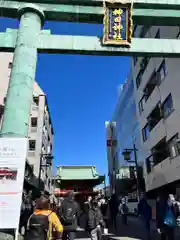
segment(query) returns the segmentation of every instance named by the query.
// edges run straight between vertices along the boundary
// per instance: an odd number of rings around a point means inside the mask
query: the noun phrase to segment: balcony
[[[145,148],[150,150],[152,148],[166,136],[166,131],[164,123],[164,121],[162,118],[157,124],[151,131],[147,139],[144,143],[144,146]]]
[[[145,88],[144,89],[144,93],[146,101],[148,100],[148,99],[151,95],[157,84],[157,75],[155,71],[154,71],[151,76]]]
[[[147,119],[149,127],[149,131],[153,131],[152,130],[158,123],[162,118],[162,115],[161,108],[160,104],[157,104],[156,106],[150,114]]]
[[[166,140],[165,136],[160,142],[151,149],[151,154],[152,152],[154,166],[165,160],[165,159],[169,157],[169,149],[168,145],[166,141]]]
[[[28,157],[34,157],[35,155],[35,151],[28,151]]]
[[[147,119],[148,117],[153,110],[156,105],[157,107],[157,105],[160,101],[160,96],[159,92],[158,87],[155,87],[153,91],[149,97],[144,103],[144,115]],[[145,99],[145,96],[144,97]]]
[[[35,127],[31,127],[30,130],[32,132],[37,132],[37,126]]]
[[[160,187],[166,184],[171,183],[180,179],[180,155],[179,155],[172,160],[168,158],[165,159],[160,163],[153,167],[152,171],[148,174],[146,176],[146,190],[149,191],[156,188]]]

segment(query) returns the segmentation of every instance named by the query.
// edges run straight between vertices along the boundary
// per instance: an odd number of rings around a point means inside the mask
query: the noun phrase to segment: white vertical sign
[[[21,206],[22,196],[24,177],[25,164],[26,160],[27,148],[27,138],[0,138],[0,229],[16,229],[18,226],[20,215],[20,210]]]

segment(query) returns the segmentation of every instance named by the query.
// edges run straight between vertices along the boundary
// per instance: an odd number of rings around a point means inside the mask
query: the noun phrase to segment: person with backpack
[[[77,202],[74,199],[74,193],[73,191],[69,191],[67,194],[67,196],[62,202],[58,212],[59,217],[63,225],[64,230],[63,233],[63,240],[74,240],[75,236],[75,231],[76,233],[78,223],[78,219],[80,212],[79,206]]]
[[[26,233],[24,237],[24,240],[57,240],[61,239],[61,236],[63,231],[63,227],[58,217],[55,212],[52,212],[49,208],[50,203],[48,198],[44,196],[41,196],[36,202],[36,208],[31,216],[29,217],[27,225]],[[56,233],[56,237],[55,235],[53,236],[54,231]]]
[[[156,211],[157,213],[157,226],[160,231],[159,232],[161,235],[161,239],[164,240],[174,240],[175,238],[175,230],[177,226],[178,228],[179,222],[178,224],[179,220],[178,221],[180,209],[179,202],[176,201],[174,195],[172,194],[167,195],[169,196],[164,196],[163,201],[162,200],[158,202]]]

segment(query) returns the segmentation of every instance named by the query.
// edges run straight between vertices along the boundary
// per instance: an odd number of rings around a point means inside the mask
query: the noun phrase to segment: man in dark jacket
[[[63,201],[59,209],[58,214],[63,225],[64,230],[63,235],[63,240],[74,240],[75,236],[75,232],[77,229],[78,218],[80,213],[79,207],[78,203],[74,200],[74,193],[73,191],[69,191],[67,194],[67,196]]]
[[[104,223],[102,215],[100,209],[99,209],[97,200],[95,200],[91,202],[92,203],[88,205],[87,218],[87,227],[86,229],[89,233],[91,240],[101,240],[102,236],[101,227],[105,226],[104,225]]]
[[[147,235],[147,239],[149,240],[150,238],[150,222],[152,218],[152,210],[150,206],[147,201],[146,197],[145,196],[141,196],[141,198],[138,204],[138,215],[140,218],[142,222],[142,226],[143,225],[145,230],[146,230]]]
[[[116,230],[116,221],[118,209],[118,204],[117,197],[114,193],[111,197],[110,201],[109,202],[110,211],[111,217],[111,221],[112,225]]]

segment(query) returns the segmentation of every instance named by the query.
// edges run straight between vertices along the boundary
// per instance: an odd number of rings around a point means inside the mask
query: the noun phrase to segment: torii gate
[[[45,20],[84,22],[89,23],[103,23],[103,18],[104,12],[102,0],[36,0],[6,1],[0,0],[0,12],[2,17],[20,18],[19,30],[7,29],[6,33],[0,33],[0,51],[10,52],[14,50],[14,55],[12,67],[3,120],[0,137],[5,138],[27,138],[28,132],[28,125],[36,67],[37,57],[37,53],[69,53],[80,54],[116,56],[119,55],[133,56],[134,55],[143,56],[180,57],[180,47],[179,40],[171,39],[143,39],[133,38],[129,47],[109,46],[103,45],[101,40],[97,37],[83,36],[74,36],[52,35],[49,30],[41,30]],[[166,25],[175,26],[179,25],[180,17],[180,0],[134,0],[132,13],[133,23],[140,25]]]
[[[27,137],[28,129],[28,124],[31,101],[33,84],[35,76],[37,56],[37,52],[44,53],[66,53],[100,55],[125,55],[130,56],[135,55],[142,56],[147,55],[151,56],[172,57],[176,57],[180,56],[180,47],[179,40],[175,39],[163,39],[133,38],[130,48],[114,46],[102,46],[100,39],[98,37],[82,36],[54,35],[48,30],[41,30],[45,20],[85,22],[92,23],[103,23],[103,0],[33,0],[15,1],[0,1],[0,12],[3,17],[20,18],[19,30],[7,29],[6,33],[0,33],[0,51],[14,51],[14,55],[10,80],[1,132],[2,137],[12,136]],[[134,0],[132,15],[134,24],[144,25],[144,23],[151,25],[168,25],[175,26],[179,25],[180,17],[180,0]]]

